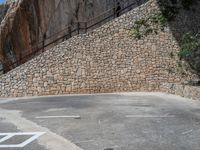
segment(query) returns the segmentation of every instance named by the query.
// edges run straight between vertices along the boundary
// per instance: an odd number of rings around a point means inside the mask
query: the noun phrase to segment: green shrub
[[[139,32],[139,28],[135,28],[133,29],[132,29],[130,33],[131,33],[131,36],[132,34],[135,38],[140,39],[142,38],[142,35],[140,31]]]
[[[153,24],[155,24],[159,25],[162,30],[164,30],[164,27],[166,27],[167,21],[167,20],[161,12],[157,12],[159,13],[156,13],[150,16],[149,19]]]
[[[166,18],[161,14],[163,13],[157,12],[151,15],[146,18],[143,18],[139,20],[135,21],[133,28],[131,30],[131,36],[132,34],[135,38],[140,39],[143,37],[148,35],[152,33],[156,33],[157,35],[158,30],[164,30],[165,26],[166,26],[167,22]]]
[[[195,34],[187,33],[184,35],[183,36],[181,42],[181,48],[178,54],[180,58],[180,59],[184,59],[190,66],[191,68],[199,73],[200,73],[200,35],[199,33]]]

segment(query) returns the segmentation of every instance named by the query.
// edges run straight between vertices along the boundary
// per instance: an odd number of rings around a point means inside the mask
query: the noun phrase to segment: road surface
[[[68,96],[56,96],[9,99],[0,99],[0,150],[87,150],[200,150],[200,101],[195,101],[161,93],[119,93],[117,94],[78,95]]]

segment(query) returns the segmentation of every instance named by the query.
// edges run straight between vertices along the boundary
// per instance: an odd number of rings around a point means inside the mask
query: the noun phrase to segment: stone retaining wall
[[[156,0],[151,0],[143,5],[91,32],[83,35],[76,36],[56,46],[28,62],[0,77],[0,97],[17,97],[26,96],[49,95],[83,93],[96,93],[119,92],[146,91],[161,91],[161,83],[180,83],[194,77],[191,75],[181,75],[177,68],[177,60],[171,56],[172,53],[176,54],[179,49],[179,46],[169,28],[165,28],[165,32],[160,32],[157,34],[152,34],[139,40],[130,35],[130,30],[133,26],[135,21],[146,16],[146,15],[159,10],[157,5]]]

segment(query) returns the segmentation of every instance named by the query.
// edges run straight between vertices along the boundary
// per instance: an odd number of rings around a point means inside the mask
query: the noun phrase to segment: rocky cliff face
[[[6,13],[8,9],[9,5],[5,4],[0,4],[0,23],[2,21],[5,16]]]
[[[0,29],[0,60],[1,62],[6,60],[8,64],[20,59],[24,55],[29,52],[33,51],[33,47],[42,39],[51,35],[59,31],[64,28],[68,25],[73,25],[77,22],[87,21],[87,20],[99,15],[103,12],[114,6],[116,4],[116,0],[17,0],[13,1],[7,1],[9,8],[7,13],[4,19],[1,24]],[[121,3],[127,4],[135,0],[120,0]]]

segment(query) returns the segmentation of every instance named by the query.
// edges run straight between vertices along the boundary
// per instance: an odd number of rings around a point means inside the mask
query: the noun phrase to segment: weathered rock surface
[[[7,4],[0,4],[0,22],[1,22],[6,14],[7,11],[9,7]]]

